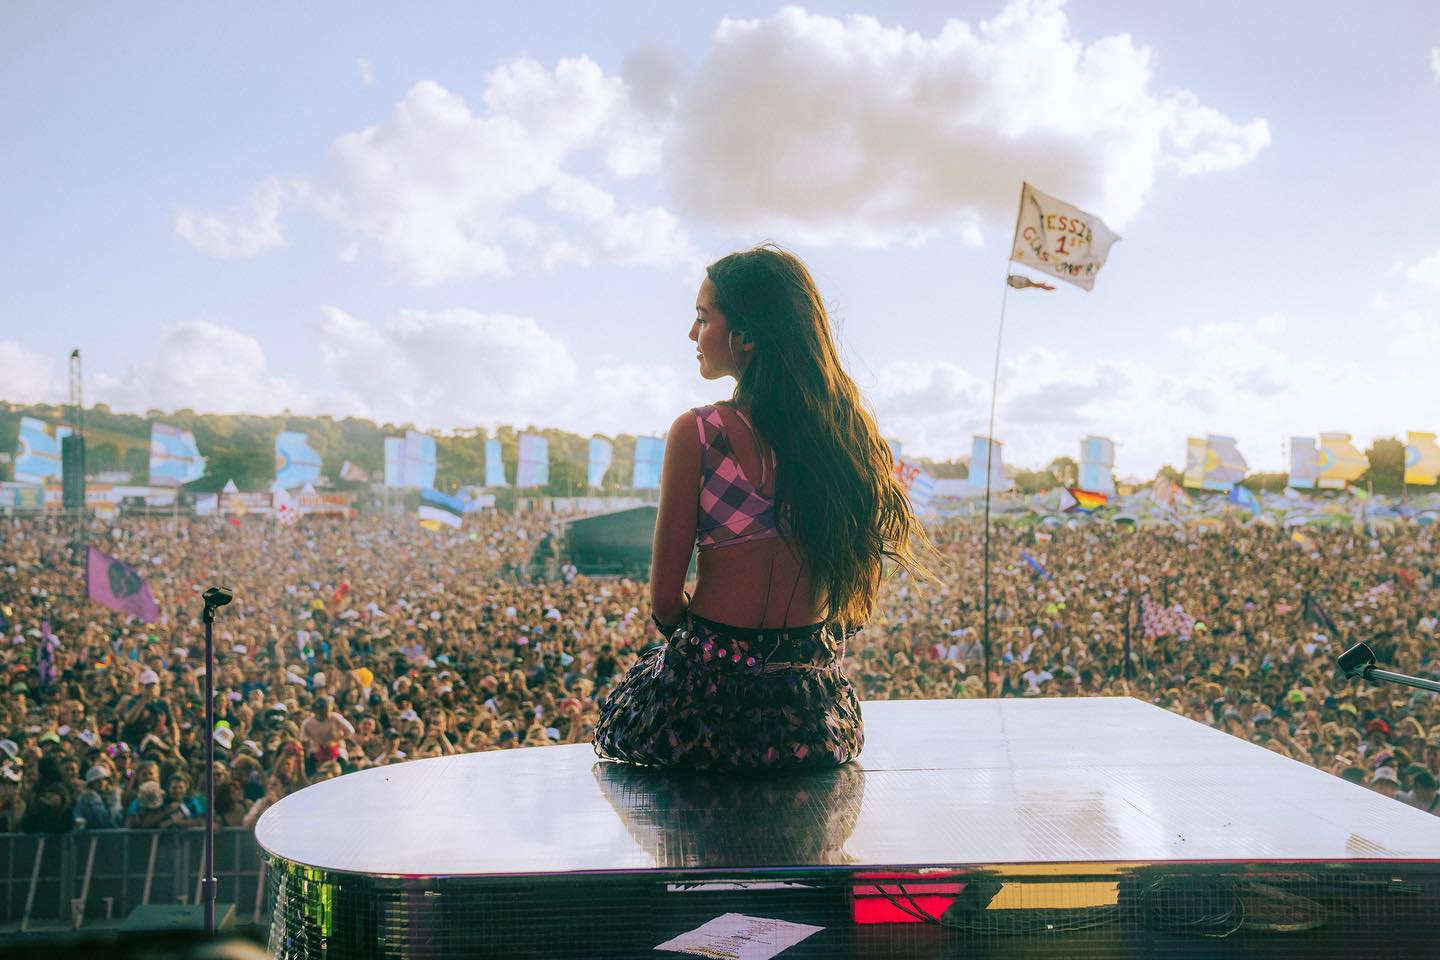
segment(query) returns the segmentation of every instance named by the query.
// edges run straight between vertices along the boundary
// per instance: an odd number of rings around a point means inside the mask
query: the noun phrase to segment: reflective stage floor
[[[837,770],[760,778],[671,774],[598,760],[588,744],[492,752],[386,766],[318,784],[284,799],[261,818],[256,838],[270,856],[275,955],[681,956],[654,947],[725,912],[778,917],[825,927],[780,956],[1017,956],[1063,937],[1085,956],[1321,955],[1340,944],[1368,955],[1425,956],[1434,946],[1428,925],[1440,916],[1440,819],[1182,717],[1130,698],[867,702],[863,706],[867,742],[858,761]]]

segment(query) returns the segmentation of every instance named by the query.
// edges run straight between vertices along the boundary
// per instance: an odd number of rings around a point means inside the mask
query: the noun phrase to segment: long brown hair
[[[914,574],[934,578],[915,552],[930,547],[900,482],[894,477],[892,454],[854,383],[841,366],[824,303],[806,266],[794,255],[773,244],[726,256],[707,267],[717,306],[731,331],[748,334],[755,350],[733,393],[735,403],[749,403],[753,422],[774,449],[777,462],[775,505],[777,518],[783,518],[811,573],[812,604],[827,601],[831,616],[843,624],[857,626],[867,621],[873,609],[885,558],[889,558]]]

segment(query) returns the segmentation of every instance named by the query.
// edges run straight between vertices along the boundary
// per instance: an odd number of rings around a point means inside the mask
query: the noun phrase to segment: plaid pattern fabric
[[[1151,599],[1148,594],[1142,594],[1141,599],[1141,624],[1143,635],[1149,639],[1164,636],[1188,637],[1193,631],[1196,618],[1187,614],[1179,603],[1167,608]]]
[[[701,482],[697,528],[697,546],[703,549],[780,536],[772,501],[766,498],[746,479],[735,456],[718,409],[713,405],[694,408],[701,442]],[[736,412],[748,426],[750,421],[737,408]],[[775,463],[772,450],[770,468],[773,474]]]

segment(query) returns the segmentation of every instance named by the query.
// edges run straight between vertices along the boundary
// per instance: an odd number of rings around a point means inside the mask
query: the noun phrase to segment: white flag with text
[[[1011,260],[1053,275],[1087,290],[1092,290],[1095,277],[1105,262],[1111,246],[1121,238],[1109,229],[1100,218],[1040,192],[1027,183],[1023,183]]]

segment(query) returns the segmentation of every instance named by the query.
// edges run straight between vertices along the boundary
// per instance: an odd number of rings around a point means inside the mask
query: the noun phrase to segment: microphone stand
[[[214,766],[214,703],[213,680],[214,672],[213,625],[216,610],[231,601],[234,592],[224,587],[212,587],[203,593],[204,608],[202,616],[205,638],[205,714],[206,782],[205,832],[202,889],[202,900],[204,907],[204,930],[209,933],[215,932],[215,915],[218,881],[214,874],[214,795],[215,789]]]
[[[1417,688],[1433,692],[1440,692],[1440,682],[1405,675],[1375,668],[1376,658],[1372,649],[1362,641],[1347,650],[1338,658],[1338,666],[1346,677],[1359,677],[1373,682],[1384,681]]]

